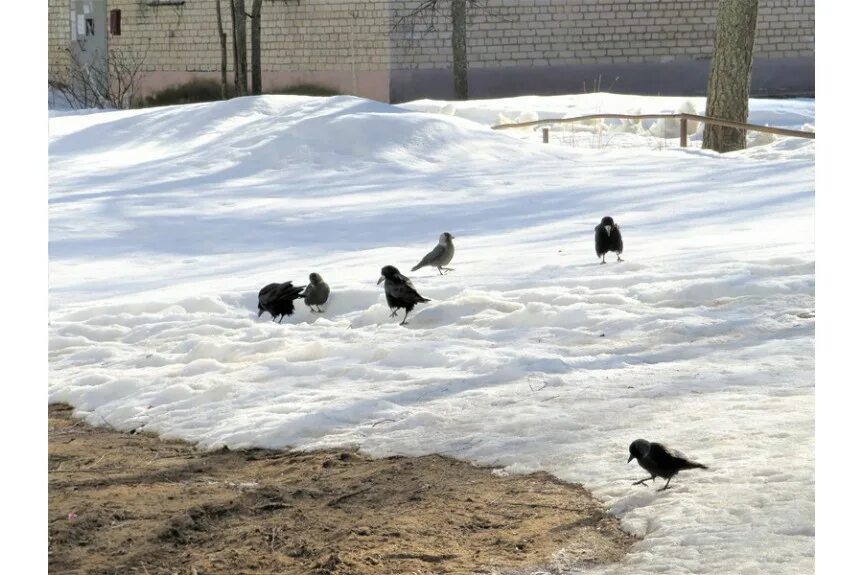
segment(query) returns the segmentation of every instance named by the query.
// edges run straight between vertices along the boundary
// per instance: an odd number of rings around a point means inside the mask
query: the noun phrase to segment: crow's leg
[[[668,478],[666,485],[658,490],[656,491],[663,491],[668,489],[669,487],[670,480],[672,479],[672,475],[670,478]]]
[[[390,315],[389,317],[391,318],[396,316],[397,314],[398,308],[394,308],[394,309]]]
[[[409,313],[409,311],[405,310],[405,315],[402,321],[399,325],[406,325],[407,323],[407,317]]]
[[[648,477],[643,479],[639,481],[634,482],[632,485],[646,484],[645,483],[645,482],[651,479],[654,481],[655,477],[653,475],[652,477]]]
[[[445,269],[439,266],[437,267],[439,275],[445,275],[442,270]]]
[[[454,268],[443,267],[440,269],[447,271],[445,272],[454,271]]]
[[[605,260],[605,254],[602,254],[602,259],[601,264],[605,264],[606,263]]]
[[[620,257],[619,253],[617,253],[618,262],[623,262],[624,260]]]
[[[323,313],[323,311],[320,306],[319,304],[317,307],[318,314],[319,313]]]
[[[284,316],[283,313],[279,318],[279,319],[278,323],[281,324]]]

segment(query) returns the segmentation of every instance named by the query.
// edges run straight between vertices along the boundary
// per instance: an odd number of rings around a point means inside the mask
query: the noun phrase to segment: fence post
[[[546,127],[542,129],[543,141],[543,143],[549,143],[549,128]]]
[[[687,118],[683,117],[680,120],[680,147],[687,147]]]

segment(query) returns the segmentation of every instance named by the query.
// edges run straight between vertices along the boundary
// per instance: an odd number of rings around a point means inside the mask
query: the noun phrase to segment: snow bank
[[[454,103],[434,100],[420,100],[399,105],[406,109],[464,117],[486,125],[493,125],[531,121],[539,119],[569,118],[602,113],[659,114],[683,112],[705,115],[706,101],[704,97],[655,97],[631,96],[599,92],[587,94],[544,97],[528,96],[498,100],[475,100]],[[550,142],[583,148],[647,148],[661,150],[677,146],[679,135],[679,121],[663,119],[633,120],[604,119],[517,129],[506,129],[508,133],[532,142],[541,141],[541,127],[550,128]],[[748,122],[756,124],[814,131],[813,100],[799,99],[772,100],[754,99],[750,101]],[[770,134],[749,132],[748,147],[770,145],[779,139]],[[703,124],[691,121],[687,127],[690,144],[699,148],[703,131]]]
[[[203,446],[319,447],[354,444],[375,455],[443,453],[517,473],[541,469],[587,485],[644,540],[614,572],[792,573],[814,569],[813,416],[814,256],[813,246],[814,142],[780,137],[750,150],[721,156],[694,148],[652,150],[607,142],[601,150],[542,145],[534,134],[490,131],[496,117],[557,117],[606,105],[625,110],[676,109],[688,100],[604,95],[574,96],[391,106],[349,97],[319,98],[271,96],[183,106],[51,118],[49,401],[70,401],[88,421],[189,439]],[[256,317],[256,291],[271,281],[304,282],[311,271],[320,272],[334,291],[324,314],[312,314],[302,305],[282,326]],[[630,484],[644,472],[626,461],[628,443],[639,437],[666,442],[712,468],[682,473],[665,493]],[[382,265],[397,265],[432,302],[418,306],[405,328],[391,318],[377,279]],[[622,224],[626,262],[600,266],[592,249],[592,229],[605,214]],[[752,102],[752,113],[786,125],[814,123],[813,101]],[[407,271],[432,247],[443,230],[455,235],[454,272]]]

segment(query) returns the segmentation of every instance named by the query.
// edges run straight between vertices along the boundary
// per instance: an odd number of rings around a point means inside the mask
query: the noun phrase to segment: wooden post
[[[684,117],[680,119],[680,147],[687,147],[687,118]]]
[[[546,127],[542,129],[543,139],[543,143],[549,143],[549,128]]]

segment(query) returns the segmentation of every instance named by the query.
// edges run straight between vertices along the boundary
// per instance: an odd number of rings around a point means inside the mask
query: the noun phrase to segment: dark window
[[[117,9],[110,10],[110,31],[111,35],[117,36],[121,35],[121,10]]]
[[[95,36],[94,18],[86,18],[85,21],[85,36]]]

